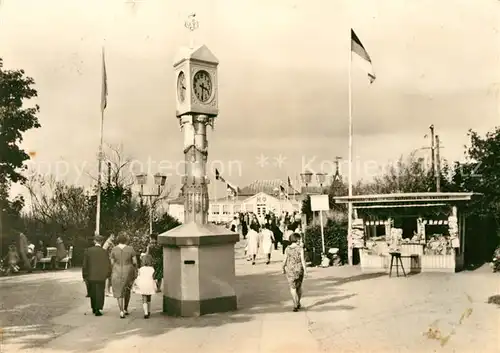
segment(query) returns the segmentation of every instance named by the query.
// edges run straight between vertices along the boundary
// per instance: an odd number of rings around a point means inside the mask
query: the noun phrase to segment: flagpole
[[[213,198],[216,203],[217,201],[217,184],[218,180],[215,180],[214,185],[214,198]]]
[[[96,209],[96,216],[95,235],[100,235],[100,224],[101,202],[101,188],[103,149],[103,138],[104,116],[104,111],[106,107],[107,103],[107,78],[105,64],[105,60],[104,47],[102,47],[102,81],[101,104],[101,114],[100,135],[100,139],[98,155],[98,175],[97,186]]]
[[[104,111],[102,109],[101,114],[100,140],[98,156],[98,170],[97,191],[96,220],[95,235],[100,235],[100,222],[101,200],[101,185],[102,163],[102,159],[103,135],[104,115]]]
[[[348,161],[348,195],[350,199],[352,197],[353,187],[352,175],[353,145],[353,133],[352,110],[352,79],[351,75],[352,63],[352,29],[350,29],[349,38],[349,51],[348,74],[348,106],[349,124]],[[348,203],[348,264],[352,266],[352,216],[353,206],[351,200]]]

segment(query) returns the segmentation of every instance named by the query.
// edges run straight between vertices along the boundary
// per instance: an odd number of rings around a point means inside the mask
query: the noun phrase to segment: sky
[[[295,178],[304,169],[332,173],[336,156],[342,157],[341,172],[347,176],[348,140],[348,93],[350,28],[354,28],[372,59],[377,79],[371,86],[365,73],[354,57],[351,70],[352,76],[354,179],[368,179],[400,156],[430,145],[428,126],[433,123],[442,145],[441,155],[450,161],[462,159],[469,129],[484,133],[499,125],[500,55],[500,2],[495,0],[272,0],[134,0],[47,0],[0,0],[0,53],[6,69],[23,69],[35,79],[42,127],[26,133],[23,148],[37,153],[29,167],[34,171],[56,174],[57,179],[84,186],[90,185],[95,174],[100,127],[101,51],[105,46],[109,96],[104,119],[104,139],[106,144],[122,146],[123,154],[135,160],[133,172],[167,173],[170,186],[180,186],[183,137],[175,113],[175,83],[173,60],[180,48],[189,44],[190,34],[183,24],[188,15],[195,11],[200,27],[193,33],[195,44],[206,44],[219,60],[219,112],[213,132],[209,130],[209,177],[217,167],[222,175],[234,184],[244,186],[256,179]],[[211,182],[210,191],[221,195],[225,188],[219,183]],[[419,150],[419,156],[428,157],[428,150]]]

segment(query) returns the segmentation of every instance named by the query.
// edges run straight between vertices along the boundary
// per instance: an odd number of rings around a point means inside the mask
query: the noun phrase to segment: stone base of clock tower
[[[160,235],[157,240],[163,247],[164,267],[163,296],[163,313],[173,316],[193,317],[212,313],[232,311],[237,309],[237,299],[235,289],[235,258],[234,245],[239,239],[239,234],[230,231],[225,228],[210,224],[200,224],[192,222],[182,225]]]

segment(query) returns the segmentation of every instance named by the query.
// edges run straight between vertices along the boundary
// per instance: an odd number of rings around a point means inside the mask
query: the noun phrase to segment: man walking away
[[[82,271],[83,279],[88,282],[89,293],[92,311],[95,316],[102,316],[101,310],[103,309],[105,297],[105,287],[106,279],[111,275],[111,263],[107,251],[102,248],[103,238],[97,235],[94,239],[94,246],[87,249],[84,255]]]

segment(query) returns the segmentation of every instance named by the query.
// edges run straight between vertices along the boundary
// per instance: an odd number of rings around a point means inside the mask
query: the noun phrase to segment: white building
[[[258,180],[239,190],[237,195],[229,195],[225,198],[213,200],[210,201],[208,219],[209,222],[229,222],[238,212],[254,212],[258,217],[263,216],[269,211],[279,214],[284,211],[291,212],[296,211],[300,212],[302,199],[300,192],[288,186],[280,180]],[[184,199],[181,195],[178,199],[169,202],[169,214],[182,222],[184,221]]]

